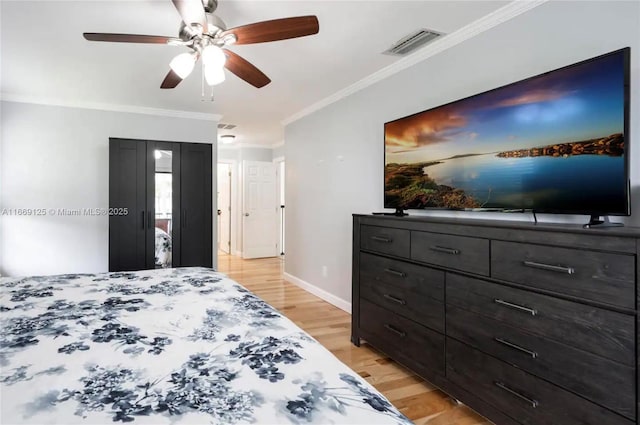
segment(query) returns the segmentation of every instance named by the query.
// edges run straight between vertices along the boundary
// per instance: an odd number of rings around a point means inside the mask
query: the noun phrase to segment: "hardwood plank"
[[[490,425],[489,421],[465,406],[457,403],[435,387],[366,344],[356,347],[350,342],[351,316],[347,313],[294,285],[283,279],[284,260],[277,258],[246,260],[219,252],[218,259],[219,265],[218,269],[262,298],[281,312],[322,344],[338,358],[375,387],[397,407],[400,411],[417,424],[423,425]]]

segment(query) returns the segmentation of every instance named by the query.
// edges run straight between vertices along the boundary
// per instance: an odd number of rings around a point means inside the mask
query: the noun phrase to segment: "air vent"
[[[422,29],[410,34],[397,42],[390,48],[382,53],[384,54],[400,56],[406,55],[414,51],[437,38],[438,38],[445,34],[436,31],[425,29]]]
[[[236,125],[230,124],[219,123],[217,127],[219,129],[226,129],[228,130],[233,129],[237,126]]]

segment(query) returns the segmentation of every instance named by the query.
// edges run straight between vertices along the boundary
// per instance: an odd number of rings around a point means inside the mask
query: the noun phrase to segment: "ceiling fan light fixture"
[[[237,41],[237,37],[236,35],[232,33],[228,33],[222,37],[222,40],[225,46],[228,46],[236,43]]]
[[[205,63],[204,72],[206,81],[209,86],[213,86],[221,83],[225,81],[225,77],[224,68],[221,67],[211,66]]]
[[[194,67],[195,63],[197,59],[195,52],[189,52],[180,54],[173,58],[170,64],[170,68],[182,79],[186,78],[192,71]]]
[[[224,53],[221,48],[215,45],[207,45],[202,51],[202,59],[205,65],[210,68],[212,67],[221,68],[225,65],[226,57]]]

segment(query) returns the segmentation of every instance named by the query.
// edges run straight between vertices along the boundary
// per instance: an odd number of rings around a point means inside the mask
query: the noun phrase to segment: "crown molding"
[[[170,117],[202,120],[219,122],[223,115],[186,111],[145,107],[133,105],[124,105],[100,103],[63,100],[59,99],[43,98],[35,96],[0,93],[0,100],[8,102],[25,103],[50,106],[56,106],[74,108],[97,110],[116,112],[133,113],[149,115]]]
[[[488,30],[512,19],[532,9],[545,3],[550,0],[515,0],[510,3],[433,42],[412,54],[401,59],[386,67],[381,69],[335,93],[303,109],[280,122],[285,126],[359,91],[446,50],[455,46]]]
[[[243,144],[240,142],[238,143],[226,144],[218,143],[218,148],[223,150],[226,149],[230,150],[235,149],[240,149],[247,148],[251,149],[255,148],[262,149],[273,149],[279,146],[280,145],[272,145],[250,144]]]
[[[217,145],[217,149],[220,150],[236,150],[240,148],[242,147],[238,145],[234,143],[235,144],[223,144],[222,142],[218,141]]]

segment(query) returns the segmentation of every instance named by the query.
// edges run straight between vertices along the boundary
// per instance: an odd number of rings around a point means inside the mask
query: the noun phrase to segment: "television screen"
[[[385,124],[385,208],[417,209],[432,208],[497,210],[532,210],[536,212],[612,215],[629,215],[627,151],[628,147],[629,47],[617,51],[406,117]]]

